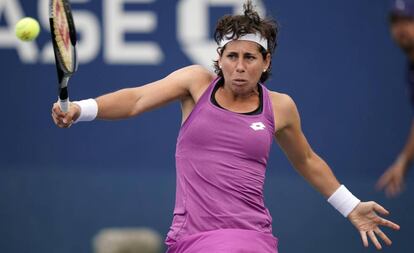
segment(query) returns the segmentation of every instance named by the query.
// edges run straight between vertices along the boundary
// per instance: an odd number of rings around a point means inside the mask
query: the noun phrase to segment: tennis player
[[[180,100],[182,107],[182,123],[177,142],[176,151],[177,187],[173,221],[166,239],[169,253],[180,252],[246,252],[277,253],[278,240],[272,235],[272,218],[264,204],[263,187],[270,146],[275,139],[299,173],[314,187],[344,216],[348,218],[360,233],[364,245],[368,247],[368,237],[377,249],[382,248],[377,236],[390,246],[391,240],[380,230],[379,225],[399,229],[398,225],[379,216],[388,214],[387,210],[375,202],[362,202],[336,179],[328,165],[312,150],[301,129],[300,118],[295,103],[288,95],[268,90],[264,84],[271,72],[271,59],[275,49],[278,27],[274,20],[261,18],[253,7],[251,1],[246,2],[243,15],[225,16],[218,21],[214,36],[218,46],[218,59],[215,63],[215,74],[199,66],[190,66],[177,70],[161,80],[134,88],[124,89],[92,99],[73,102],[67,115],[61,112],[57,103],[53,105],[52,116],[57,126],[65,128],[75,122],[99,119],[122,119],[136,116],[175,100]]]

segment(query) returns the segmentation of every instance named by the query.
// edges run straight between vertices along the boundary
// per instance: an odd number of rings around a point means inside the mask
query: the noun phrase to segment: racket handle
[[[69,107],[69,98],[62,100],[59,97],[59,104],[62,112],[66,113],[67,111],[68,113]]]
[[[62,111],[63,112],[65,113],[69,111],[69,102],[68,89],[67,85],[69,78],[68,76],[64,76],[61,82],[60,81],[60,86],[58,98],[59,104]]]

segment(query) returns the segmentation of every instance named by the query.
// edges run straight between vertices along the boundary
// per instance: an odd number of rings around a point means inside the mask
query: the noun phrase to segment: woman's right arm
[[[106,94],[95,99],[98,106],[97,118],[102,119],[111,120],[129,118],[162,106],[175,100],[181,99],[187,96],[192,96],[195,88],[193,84],[208,82],[213,78],[213,74],[202,67],[194,65],[177,70],[166,77],[160,80],[138,87],[123,89],[110,93]],[[60,109],[56,102],[52,109],[52,116],[55,124],[61,127],[69,127],[79,116],[81,112],[81,108],[76,103],[71,103],[69,112],[65,114]]]

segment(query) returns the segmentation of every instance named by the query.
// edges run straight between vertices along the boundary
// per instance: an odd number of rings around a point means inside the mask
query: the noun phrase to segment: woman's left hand
[[[386,245],[391,245],[392,242],[382,230],[378,226],[385,226],[397,230],[401,229],[399,225],[381,217],[377,213],[384,215],[388,215],[389,213],[387,210],[378,204],[372,201],[368,202],[360,202],[355,208],[348,216],[348,218],[352,223],[356,227],[360,233],[364,246],[368,248],[368,236],[372,242],[379,251],[382,247],[380,243],[377,238],[378,236],[384,241]]]

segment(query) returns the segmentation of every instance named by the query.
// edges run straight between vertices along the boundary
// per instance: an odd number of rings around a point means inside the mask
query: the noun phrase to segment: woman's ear
[[[265,64],[264,69],[265,71],[262,72],[266,72],[268,69],[270,65],[271,59],[271,55],[272,54],[268,53],[267,52],[265,60]]]

